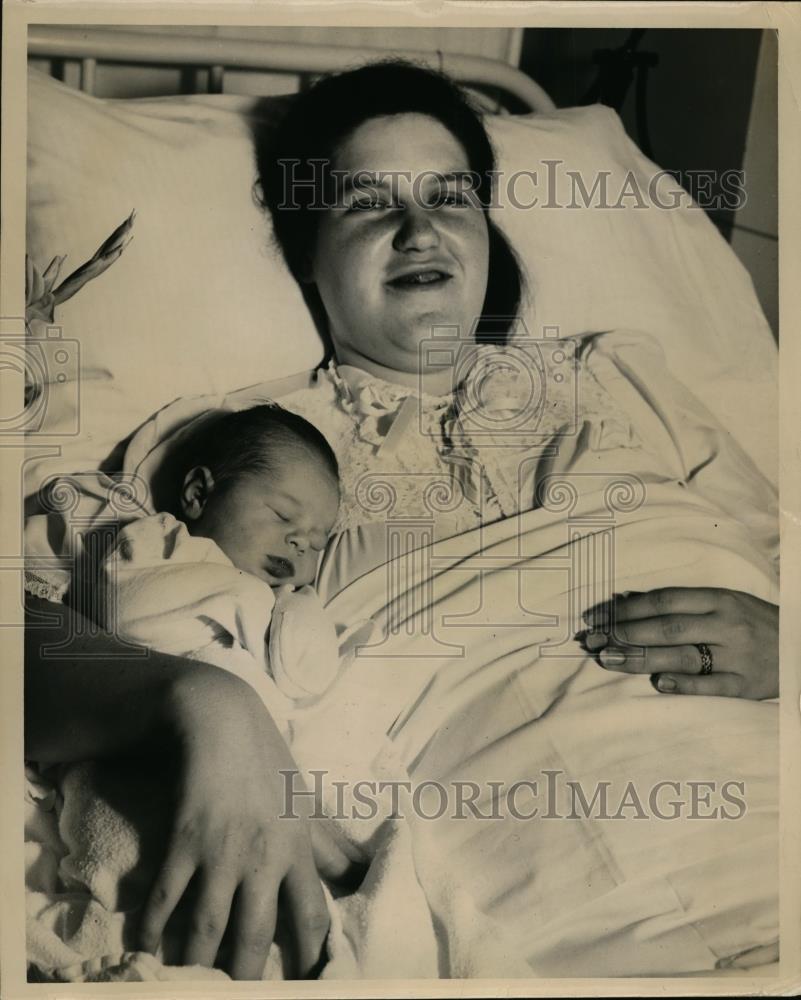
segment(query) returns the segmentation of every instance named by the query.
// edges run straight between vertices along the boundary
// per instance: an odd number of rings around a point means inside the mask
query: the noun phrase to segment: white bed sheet
[[[568,446],[541,508],[392,557],[385,523],[343,533],[328,552],[317,582],[329,614],[341,629],[370,623],[373,632],[320,701],[293,720],[290,742],[297,761],[308,772],[324,770],[328,806],[336,780],[346,781],[342,833],[373,862],[362,890],[338,904],[337,916],[351,950],[331,964],[326,975],[454,976],[670,975],[712,972],[718,963],[778,939],[778,807],[777,704],[739,700],[658,695],[646,677],[605,672],[584,654],[572,635],[581,627],[580,611],[608,593],[673,585],[735,588],[775,603],[779,599],[775,555],[775,496],[769,484],[702,407],[671,379],[658,353],[628,331],[599,342],[587,362],[603,371],[617,403],[629,408],[645,440],[640,450],[622,445],[598,453]],[[430,820],[406,807],[401,836],[388,837],[387,800],[369,821],[349,816],[357,782],[380,778],[419,786],[434,779],[445,787],[446,813]],[[520,781],[538,781],[537,818],[518,819],[506,808],[498,819],[452,818],[458,780],[477,784],[477,806],[485,815],[494,795]],[[180,423],[205,407],[201,399],[165,410],[131,442],[129,471],[145,474]],[[610,815],[571,816],[570,781],[579,783],[588,800],[607,781]],[[697,781],[716,785],[694,811],[717,810],[717,817],[690,817]],[[547,819],[547,770],[556,774],[558,818]],[[397,926],[406,922],[421,928],[398,954]],[[228,404],[242,406],[265,395],[265,386],[234,395]],[[630,782],[640,804],[620,809]],[[419,801],[424,813],[436,812],[438,802]],[[668,820],[674,799],[682,814]],[[652,789],[670,781],[652,801]]]

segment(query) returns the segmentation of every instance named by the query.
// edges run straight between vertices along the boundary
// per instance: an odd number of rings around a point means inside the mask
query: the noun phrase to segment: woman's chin
[[[415,352],[421,360],[432,351],[442,354],[443,347],[446,351],[451,344],[473,341],[472,332],[475,320],[471,318],[466,320],[464,316],[454,316],[452,311],[444,310],[430,310],[416,317],[412,336],[407,332],[406,339],[413,343]]]

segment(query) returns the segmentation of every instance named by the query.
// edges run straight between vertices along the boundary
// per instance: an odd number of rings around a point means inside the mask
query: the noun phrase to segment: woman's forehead
[[[417,113],[405,113],[371,118],[358,126],[341,142],[334,155],[334,168],[350,173],[361,171],[373,172],[390,171],[408,172],[436,170],[444,173],[469,170],[468,156],[458,139],[436,118]]]

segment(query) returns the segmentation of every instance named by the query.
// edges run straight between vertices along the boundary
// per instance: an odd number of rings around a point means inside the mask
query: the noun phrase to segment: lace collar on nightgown
[[[532,379],[516,367],[513,353],[493,344],[472,349],[468,374],[453,392],[441,395],[416,392],[413,388],[392,383],[354,367],[332,363],[320,374],[333,390],[336,406],[352,423],[352,444],[344,449],[341,464],[345,497],[359,497],[367,483],[385,482],[395,498],[395,506],[412,516],[423,516],[419,503],[411,503],[413,495],[431,505],[434,499],[448,509],[436,510],[436,520],[456,520],[460,529],[512,514],[534,502],[533,497],[521,498],[520,460],[545,445],[559,428],[576,416],[567,393],[559,393],[538,411],[528,430],[520,429],[519,413],[532,404]],[[343,511],[344,520],[349,523],[355,518],[373,520],[370,510]],[[514,425],[514,434],[508,434],[509,417]],[[448,506],[452,495],[455,507]]]
[[[396,427],[393,437],[399,432],[395,422],[407,399],[407,411],[414,405],[417,426],[423,434],[434,432],[436,437],[440,437],[439,428],[446,413],[454,407],[454,398],[452,393],[437,395],[416,392],[413,388],[390,382],[353,366],[331,363],[323,373],[334,388],[338,407],[354,421],[358,438],[371,445],[378,451],[386,446],[392,426]]]

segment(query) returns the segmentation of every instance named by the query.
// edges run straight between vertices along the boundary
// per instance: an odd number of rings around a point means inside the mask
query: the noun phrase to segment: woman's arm
[[[147,656],[107,634],[87,635],[85,629],[70,629],[69,622],[83,621],[65,606],[34,598],[28,598],[25,637],[25,758],[44,764],[100,758],[148,748],[166,748],[171,736],[169,711],[174,702],[172,697],[193,671],[199,677],[207,671],[206,666],[149,650]],[[60,619],[58,624],[39,624],[39,618],[52,620],[55,615]]]
[[[177,803],[170,840],[143,914],[139,941],[144,950],[155,951],[167,921],[191,880],[200,888],[184,953],[184,963],[212,965],[224,931],[231,923],[235,941],[230,972],[236,979],[259,979],[274,935],[278,892],[282,891],[295,949],[295,974],[303,978],[315,972],[328,929],[327,909],[312,855],[310,829],[303,812],[310,809],[308,797],[294,800],[294,817],[285,817],[285,781],[280,772],[297,770],[285,743],[257,695],[240,679],[212,666],[152,652],[143,657],[111,636],[72,638],[68,658],[49,658],[46,648],[77,634],[70,626],[69,611],[51,603],[31,601],[25,648],[25,749],[27,758],[43,762],[70,761],[129,753],[157,752],[178,765]],[[60,613],[57,627],[37,623],[37,613],[50,615]]]

